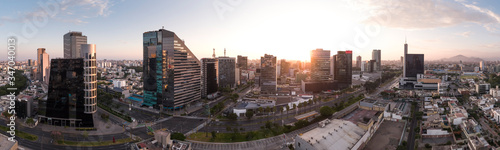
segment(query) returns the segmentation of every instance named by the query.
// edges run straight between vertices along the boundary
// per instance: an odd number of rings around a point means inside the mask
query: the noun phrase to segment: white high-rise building
[[[37,53],[38,61],[37,59],[38,67],[37,79],[41,82],[48,84],[49,80],[50,72],[50,60],[49,55],[50,54],[46,53],[45,48],[39,48],[37,49]]]
[[[480,61],[480,71],[484,71],[484,70],[486,66],[485,67],[485,62],[484,61]]]
[[[97,109],[97,77],[96,56],[96,45],[94,44],[82,44],[81,47],[81,53],[80,57],[83,58],[84,62],[84,74],[85,94],[84,99],[85,113],[90,114],[95,113]]]
[[[117,80],[113,80],[113,87],[120,88],[126,86],[126,80],[115,79]]]

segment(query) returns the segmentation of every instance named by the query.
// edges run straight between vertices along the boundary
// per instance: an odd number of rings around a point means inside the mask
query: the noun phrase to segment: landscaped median
[[[244,132],[244,128],[233,128],[229,127],[225,129],[228,131],[232,131],[232,133],[223,133],[209,132],[211,133],[201,132],[193,133],[186,138],[189,140],[207,142],[218,142],[223,143],[240,142],[257,140],[276,136],[291,132],[295,130],[300,129],[309,125],[320,121],[326,119],[326,117],[320,116],[310,122],[306,120],[301,120],[297,122],[292,125],[286,125],[282,126],[277,123],[266,122],[264,126],[262,126],[260,130],[254,131]]]
[[[127,139],[118,139],[113,143],[112,139],[111,141],[67,141],[59,140],[58,139],[57,144],[61,145],[74,146],[81,146],[85,147],[100,146],[104,146],[121,144],[131,142],[136,142],[136,141],[130,138],[125,138]]]
[[[15,136],[18,137],[32,141],[36,141],[38,138],[38,136],[24,132],[17,130],[15,130],[15,134],[16,132]],[[6,131],[10,131],[10,129],[9,128],[4,126],[0,126],[0,130]]]
[[[125,120],[125,121],[132,122],[132,120],[130,116],[122,114],[122,113],[117,112],[113,110],[109,107],[107,105],[103,105],[99,103],[96,105],[102,109],[112,114]]]

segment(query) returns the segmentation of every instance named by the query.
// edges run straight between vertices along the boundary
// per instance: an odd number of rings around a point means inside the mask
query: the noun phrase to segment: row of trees
[[[13,92],[11,91],[7,91],[7,88],[17,88],[16,92],[15,92],[17,96],[21,91],[22,91],[27,88],[28,84],[27,83],[27,78],[23,75],[24,71],[20,70],[16,70],[13,75],[15,79],[14,80],[14,85],[7,84],[7,85],[0,87],[0,96],[6,95],[10,93],[8,92]]]
[[[364,85],[365,89],[370,93],[375,91],[379,86],[380,85],[388,80],[389,80],[401,74],[401,72],[400,71],[394,72],[395,71],[391,72],[383,72],[382,75],[381,79],[376,80],[372,82],[371,81],[367,81]]]
[[[260,107],[254,111],[255,110],[247,110],[246,114],[244,115],[248,118],[246,119],[251,119],[256,113],[261,114],[266,114],[272,113],[273,117],[274,116],[279,113],[282,114],[285,110],[285,108],[288,115],[290,111],[291,110],[298,109],[299,113],[305,111],[305,108],[312,107],[313,107],[314,104],[319,102],[322,100],[319,98],[314,98],[310,100],[302,103],[299,103],[299,105],[293,104],[291,108],[288,104],[284,107],[265,107],[267,108]]]
[[[491,85],[491,87],[495,87],[499,85],[500,85],[500,76],[498,76],[495,74],[490,74],[488,79],[488,83],[492,84]]]

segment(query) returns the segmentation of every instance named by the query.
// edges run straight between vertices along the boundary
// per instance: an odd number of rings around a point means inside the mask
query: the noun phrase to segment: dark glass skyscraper
[[[336,80],[339,85],[337,86],[341,89],[345,88],[350,87],[350,86],[352,82],[352,51],[347,50],[349,51],[339,51],[336,53],[338,54],[333,56],[334,64],[334,80]]]
[[[42,122],[46,122],[49,124],[60,126],[81,127],[94,127],[93,117],[93,113],[85,113],[85,94],[84,71],[84,58],[75,58],[73,59],[51,59],[51,70],[48,96],[44,110],[39,111]]]
[[[151,31],[143,33],[143,64],[144,100],[143,105],[150,106],[157,108],[162,105],[168,109],[176,109],[184,107],[184,106],[201,98],[201,79],[200,72],[201,66],[200,62],[192,52],[187,47],[181,39],[173,32],[163,29],[156,31]]]
[[[405,66],[406,77],[417,77],[417,74],[424,74],[424,54],[406,54],[406,68]]]
[[[224,57],[218,57],[218,61],[217,59],[218,65],[218,75],[217,73],[218,81],[218,86],[221,87],[230,88],[234,88],[236,84],[235,75],[235,66],[236,68],[235,60],[236,62],[235,58],[223,56]]]
[[[201,78],[202,84],[202,89],[201,96],[203,97],[207,97],[208,95],[216,93],[218,91],[217,76],[217,59],[213,58],[202,58],[201,60],[202,64],[202,68],[201,72],[202,80]],[[212,96],[208,96],[209,97],[213,97]]]
[[[376,50],[378,49],[374,49],[372,52],[372,60],[375,60],[374,71],[379,71],[383,70],[381,68],[381,51],[380,49]]]

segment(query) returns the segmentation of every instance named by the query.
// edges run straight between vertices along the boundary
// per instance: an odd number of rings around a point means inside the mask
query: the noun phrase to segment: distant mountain
[[[466,62],[478,62],[483,61],[483,59],[475,57],[469,57],[461,55],[457,55],[457,56],[442,59],[442,61],[453,62],[457,62],[461,61]]]

